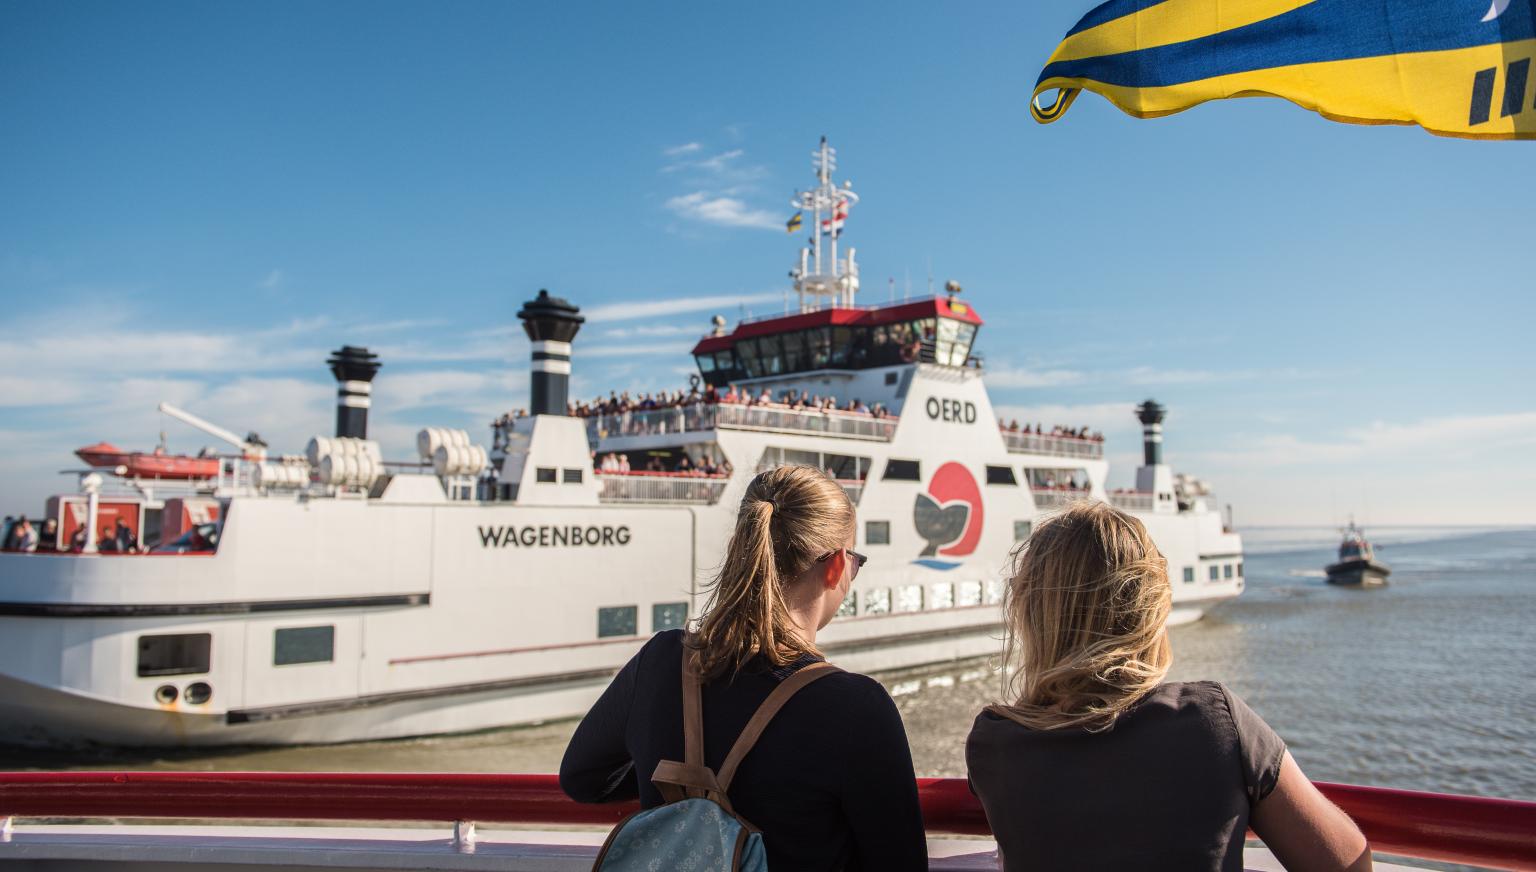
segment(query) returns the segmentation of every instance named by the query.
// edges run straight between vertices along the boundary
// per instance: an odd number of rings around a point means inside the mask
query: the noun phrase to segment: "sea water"
[[[1172,629],[1173,680],[1219,679],[1240,695],[1285,738],[1302,769],[1315,780],[1536,800],[1536,588],[1536,530],[1474,530],[1450,528],[1381,528],[1367,531],[1393,572],[1386,588],[1355,589],[1329,586],[1321,569],[1334,559],[1339,533],[1325,528],[1245,529],[1247,589],[1240,597],[1214,607],[1200,622]],[[211,770],[555,772],[574,721],[458,736],[317,747],[179,752],[66,752],[0,751],[2,768],[150,768]],[[975,662],[881,677],[902,711],[919,775],[963,776],[963,742],[976,712],[1000,693],[999,681],[987,662]]]

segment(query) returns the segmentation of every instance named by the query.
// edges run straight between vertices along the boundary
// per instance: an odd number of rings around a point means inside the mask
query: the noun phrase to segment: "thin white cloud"
[[[674,146],[663,149],[662,154],[667,157],[679,157],[696,153],[702,150],[702,144],[697,142],[689,142]]]
[[[985,369],[985,381],[990,388],[1028,388],[1051,387],[1079,384],[1086,380],[1087,374],[1079,371],[1062,369],[1042,370],[1003,366]]]
[[[688,219],[719,226],[777,230],[782,229],[783,219],[777,213],[750,207],[743,201],[734,197],[716,195],[703,190],[670,198],[665,204],[668,209]]]
[[[283,270],[279,269],[273,269],[263,278],[256,283],[258,288],[266,290],[276,290],[283,286],[286,282],[286,276]]]
[[[736,307],[760,303],[781,301],[781,292],[763,292],[765,293],[713,295],[630,301],[596,305],[584,311],[589,323],[637,320],[701,311],[715,310],[725,314]]]
[[[703,331],[697,326],[673,324],[651,324],[622,328],[615,328],[604,330],[600,335],[606,338],[623,339],[639,337],[677,336],[693,336],[700,335]]]
[[[1236,449],[1207,452],[1204,456],[1214,463],[1282,465],[1350,464],[1399,460],[1417,462],[1434,456],[1437,462],[1457,462],[1499,456],[1522,456],[1536,445],[1536,411],[1487,415],[1434,417],[1407,423],[1374,422],[1367,426],[1349,430],[1337,438],[1325,440],[1285,433],[1261,436]]]

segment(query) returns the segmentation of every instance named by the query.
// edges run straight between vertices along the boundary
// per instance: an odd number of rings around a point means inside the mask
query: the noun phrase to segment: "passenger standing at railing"
[[[1076,503],[1036,529],[1018,554],[1003,605],[1009,702],[988,707],[976,719],[965,748],[970,781],[997,839],[1004,869],[1201,870],[1241,872],[1245,833],[1250,825],[1288,870],[1370,870],[1369,846],[1354,823],[1307,780],[1276,733],[1235,694],[1217,682],[1165,683],[1172,656],[1165,626],[1172,604],[1166,564],[1139,520],[1102,503]]]
[[[675,629],[658,634],[626,665],[577,728],[560,767],[561,788],[577,801],[598,802],[638,798],[645,809],[664,804],[657,782],[674,788],[677,777],[721,779],[734,812],[761,829],[770,870],[871,870],[913,872],[927,869],[925,837],[912,764],[900,715],[886,691],[872,678],[823,667],[816,636],[834,617],[864,559],[854,551],[855,511],[841,487],[814,468],[787,466],[761,473],[749,484],[708,605],[694,636]],[[793,681],[818,677],[787,699],[730,777],[724,769],[727,753],[771,692],[806,668],[816,670]],[[684,680],[702,682],[702,761],[657,768],[664,761],[685,761]]]

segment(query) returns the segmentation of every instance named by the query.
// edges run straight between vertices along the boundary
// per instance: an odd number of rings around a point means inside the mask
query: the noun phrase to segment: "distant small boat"
[[[1391,571],[1389,567],[1375,558],[1373,548],[1359,528],[1352,521],[1344,533],[1344,537],[1339,547],[1338,562],[1325,567],[1328,583],[1343,585],[1368,586],[1384,586]]]
[[[220,460],[216,457],[198,457],[166,454],[160,448],[152,452],[135,452],[125,451],[107,443],[103,442],[78,449],[75,453],[83,461],[92,467],[114,469],[122,468],[120,475],[131,478],[196,479],[214,478],[218,475]]]

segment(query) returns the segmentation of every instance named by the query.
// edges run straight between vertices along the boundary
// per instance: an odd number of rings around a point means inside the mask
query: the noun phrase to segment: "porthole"
[[[154,692],[154,698],[156,702],[161,705],[170,705],[175,703],[178,697],[178,690],[174,685],[166,684],[158,687]]]
[[[193,705],[201,705],[206,703],[211,699],[212,693],[212,689],[210,685],[204,682],[196,682],[187,686],[184,695],[186,702]]]

